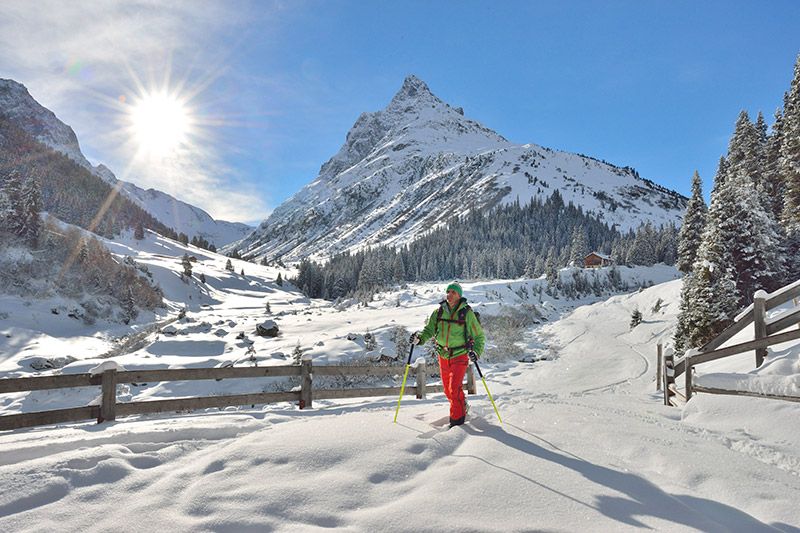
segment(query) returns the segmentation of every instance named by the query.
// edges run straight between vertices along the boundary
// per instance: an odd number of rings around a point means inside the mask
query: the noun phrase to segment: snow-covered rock
[[[256,335],[267,337],[277,337],[279,333],[279,328],[275,321],[271,320],[266,320],[256,326]]]

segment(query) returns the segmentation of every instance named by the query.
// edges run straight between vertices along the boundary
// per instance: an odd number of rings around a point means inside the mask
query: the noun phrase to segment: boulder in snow
[[[279,333],[279,329],[277,324],[272,320],[267,320],[256,326],[256,335],[264,337],[277,337]]]

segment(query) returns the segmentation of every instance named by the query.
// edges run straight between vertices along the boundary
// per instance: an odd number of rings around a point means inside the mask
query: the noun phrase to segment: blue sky
[[[33,96],[76,130],[85,154],[94,162],[105,162],[120,178],[163,190],[203,208],[216,217],[255,223],[317,175],[320,166],[337,151],[360,112],[383,109],[409,73],[418,75],[441,98],[510,140],[586,154],[622,166],[633,166],[644,177],[688,195],[692,172],[699,170],[708,192],[719,157],[724,154],[739,110],[763,111],[769,123],[789,84],[800,43],[800,1],[738,2],[626,1],[460,2],[331,1],[187,2],[0,2],[0,76],[24,83]],[[164,86],[182,100],[195,125],[185,142],[167,155],[139,158],[129,123],[130,110],[142,94]]]

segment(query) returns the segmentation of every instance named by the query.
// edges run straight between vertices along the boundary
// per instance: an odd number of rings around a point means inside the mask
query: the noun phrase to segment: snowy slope
[[[351,129],[341,150],[322,166],[318,177],[281,205],[247,238],[234,246],[249,255],[296,259],[308,255],[324,257],[343,250],[378,244],[400,245],[409,242],[449,217],[519,200],[523,205],[535,197],[545,199],[558,190],[566,202],[571,202],[624,231],[646,221],[680,224],[687,199],[639,177],[632,169],[616,167],[584,156],[551,150],[534,144],[517,145],[472,120],[431,93],[426,83],[411,75],[383,111],[362,114]]]
[[[229,243],[237,241],[252,232],[252,227],[242,223],[214,219],[205,211],[197,207],[177,199],[166,193],[152,188],[145,190],[132,183],[116,180],[121,183],[121,190],[127,197],[147,211],[167,226],[185,234],[191,238],[195,236],[204,238],[219,248]],[[107,169],[102,164],[95,168]],[[114,175],[104,171],[103,176]]]
[[[219,247],[242,238],[252,231],[251,227],[241,223],[214,220],[210,215],[201,209],[181,201],[163,192],[153,189],[144,190],[132,183],[118,180],[110,169],[103,165],[93,166],[85,157],[80,148],[78,140],[72,128],[60,121],[53,112],[43,107],[32,97],[24,86],[12,80],[0,78],[0,113],[5,114],[36,140],[68,157],[112,185],[119,183],[121,192],[167,226],[191,236],[202,237]]]
[[[555,321],[573,303],[543,297],[534,301],[551,319],[520,339],[530,353],[546,351],[552,358],[532,364],[497,359],[481,365],[504,421],[499,424],[479,382],[468,424],[448,431],[434,425],[447,410],[440,394],[426,400],[404,399],[397,424],[392,424],[396,397],[316,402],[310,411],[285,404],[177,415],[131,417],[101,426],[88,423],[0,433],[0,526],[4,531],[75,530],[126,530],[303,531],[335,528],[346,531],[743,531],[798,531],[800,527],[800,430],[796,424],[800,405],[785,402],[697,395],[684,410],[662,406],[655,388],[655,343],[670,338],[677,314],[680,280],[581,306]],[[193,296],[184,335],[155,338],[155,347],[114,359],[131,366],[195,365],[219,356],[198,324],[211,317],[250,325],[261,313],[264,299],[272,303],[286,338],[255,345],[264,365],[279,362],[269,352],[279,345],[310,347],[316,365],[340,357],[364,356],[360,346],[342,334],[375,331],[383,345],[386,325],[419,326],[441,296],[444,284],[419,284],[385,294],[370,307],[329,307],[320,302],[302,302],[272,283],[274,270],[248,279],[220,272],[221,256],[198,257],[197,268],[214,276],[213,290]],[[532,294],[536,279],[465,284],[466,296],[490,316],[526,302],[522,285]],[[137,258],[165,272],[181,249],[166,241],[148,238]],[[196,394],[180,384],[149,384],[139,393],[120,388],[120,398]],[[656,269],[636,274],[657,283],[672,276]],[[242,389],[242,383],[208,384],[205,392]],[[630,331],[630,314],[636,307],[644,313],[644,322]],[[165,290],[172,297],[195,288],[174,284]],[[800,358],[800,344],[786,349],[789,357]],[[31,408],[16,401],[10,410]],[[119,253],[134,244],[120,243]]]

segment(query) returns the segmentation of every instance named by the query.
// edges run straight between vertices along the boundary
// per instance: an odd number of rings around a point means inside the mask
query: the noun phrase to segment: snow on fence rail
[[[658,358],[659,390],[663,387],[665,405],[680,406],[691,398],[692,394],[696,392],[760,397],[800,402],[800,397],[763,394],[745,391],[729,390],[693,385],[693,368],[700,364],[754,350],[756,368],[760,367],[766,357],[768,346],[790,341],[800,339],[800,329],[777,333],[795,324],[800,324],[800,307],[797,300],[800,295],[800,280],[768,294],[760,289],[755,293],[753,302],[736,316],[733,323],[716,337],[698,349],[689,349],[679,361],[674,361],[672,354],[662,356],[662,344],[657,344]],[[754,324],[754,340],[722,348],[720,346],[751,324]],[[794,306],[767,320],[766,312],[789,301],[794,299]],[[679,393],[675,379],[683,374],[685,378],[685,394]]]
[[[131,371],[106,370],[100,374],[84,374],[0,379],[0,394],[17,392],[93,386],[100,386],[102,391],[100,405],[0,416],[0,431],[51,424],[96,419],[98,423],[113,421],[119,416],[235,406],[297,401],[301,409],[312,407],[312,400],[399,395],[401,387],[381,387],[354,389],[313,389],[313,376],[367,376],[382,377],[395,376],[402,372],[400,367],[351,366],[312,366],[311,357],[304,357],[300,365],[282,366],[227,368],[201,368]],[[116,385],[122,383],[161,382],[190,380],[301,376],[301,390],[159,400],[151,401],[116,403]],[[406,387],[406,392],[423,400],[428,393],[443,393],[443,385],[426,385],[427,369],[423,359],[416,363],[416,385]],[[469,365],[465,387],[469,394],[477,393],[472,368]]]

